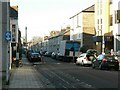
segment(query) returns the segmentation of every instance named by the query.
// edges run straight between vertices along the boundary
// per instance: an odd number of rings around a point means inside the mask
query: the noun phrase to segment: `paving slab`
[[[12,74],[10,78],[10,82],[8,87],[9,89],[14,88],[42,88],[43,87],[39,80],[38,79],[36,74],[37,72],[33,66],[32,67],[32,63],[31,65],[30,63],[25,56],[23,56],[22,61],[22,66],[18,67],[19,68],[14,68],[12,72]]]

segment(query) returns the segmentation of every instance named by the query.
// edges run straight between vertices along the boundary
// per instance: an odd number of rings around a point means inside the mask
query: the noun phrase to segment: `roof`
[[[95,4],[85,9],[71,17],[70,18],[70,19],[73,18],[83,12],[94,12],[95,10]]]
[[[71,30],[66,30],[65,32],[61,32],[58,34],[54,36],[49,37],[48,40],[54,38],[61,36],[70,31]]]
[[[95,5],[93,5],[89,7],[81,11],[84,12],[94,12],[95,10]]]
[[[18,6],[11,6],[9,7],[14,8],[17,12],[18,10]]]
[[[10,17],[14,18],[18,18],[18,6],[10,6]]]

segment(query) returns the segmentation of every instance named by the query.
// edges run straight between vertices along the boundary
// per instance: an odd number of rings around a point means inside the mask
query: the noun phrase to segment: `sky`
[[[59,32],[61,28],[69,24],[70,24],[70,19],[68,19],[72,16],[94,4],[94,1],[96,0],[10,0],[10,5],[13,6],[18,5],[18,25],[20,30],[22,34],[22,37],[25,36],[25,27],[27,27],[27,37],[29,42],[34,36],[44,37],[43,36],[49,35],[50,31],[55,30],[59,30]]]

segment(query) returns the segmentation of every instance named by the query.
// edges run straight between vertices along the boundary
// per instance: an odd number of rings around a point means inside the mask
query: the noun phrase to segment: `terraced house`
[[[10,66],[12,64],[13,60],[13,58],[16,58],[16,53],[18,45],[18,6],[10,6],[10,30],[12,33],[12,37],[10,51],[11,51],[10,56],[11,57],[10,60]]]
[[[93,37],[96,47],[97,50],[101,53],[101,52],[103,53],[107,53],[112,50],[116,52],[118,52],[120,49],[120,36],[119,38],[120,32],[120,0],[95,0],[95,26],[96,36]]]
[[[91,6],[85,9],[71,17],[70,16],[71,23],[70,38],[70,40],[79,41],[81,45],[79,46],[81,47],[85,47],[87,49],[96,47],[95,46],[95,44],[93,42],[93,38],[91,38],[95,35],[94,22],[94,5]]]

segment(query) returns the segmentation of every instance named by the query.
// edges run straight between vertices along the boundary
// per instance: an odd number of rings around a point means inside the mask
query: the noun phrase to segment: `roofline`
[[[54,38],[61,36],[70,31],[71,30],[66,30],[66,31],[61,34],[61,33],[58,34],[54,36],[48,38],[48,40]]]
[[[96,12],[94,11],[84,11],[90,8],[91,7],[95,6],[95,4],[94,4],[92,5],[78,13],[69,18],[69,19],[73,18],[83,12]]]
[[[84,11],[96,5],[94,4],[92,5],[87,8],[81,11]]]
[[[18,10],[18,5],[14,6],[9,6],[12,8],[16,10],[17,12]]]

